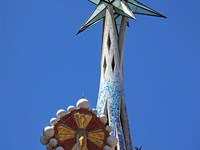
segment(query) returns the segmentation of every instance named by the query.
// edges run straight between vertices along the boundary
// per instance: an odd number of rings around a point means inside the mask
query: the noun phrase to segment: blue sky
[[[46,148],[40,144],[39,138],[42,133],[43,128],[48,125],[51,118],[56,116],[56,111],[62,108],[66,110],[69,105],[75,105],[77,100],[81,98],[83,92],[91,104],[91,108],[96,106],[100,76],[100,64],[102,21],[77,36],[76,33],[96,6],[86,0],[69,1],[65,0],[0,0],[0,100],[0,112],[1,116],[0,125],[0,133],[1,149],[8,149],[17,150],[21,149],[38,150],[43,150]],[[143,145],[144,150],[165,150],[174,149],[179,150],[198,149],[200,145],[200,27],[200,2],[197,0],[190,1],[182,0],[165,0],[161,1],[157,0],[141,0],[141,2],[168,17],[167,19],[146,16],[136,15],[137,21],[130,20],[130,27],[126,31],[124,53],[124,69],[126,98],[133,142],[134,146],[139,146]]]

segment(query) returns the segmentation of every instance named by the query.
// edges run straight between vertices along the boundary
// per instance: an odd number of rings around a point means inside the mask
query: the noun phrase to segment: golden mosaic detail
[[[79,150],[88,150],[86,143],[86,137],[85,139],[82,135],[79,139]],[[77,145],[76,143],[72,149],[73,150],[77,150]]]
[[[58,141],[58,145],[62,146],[64,149],[69,150],[89,150],[87,149],[96,150],[102,150],[106,143],[106,141],[108,134],[105,129],[105,125],[103,125],[100,121],[98,117],[94,116],[94,114],[89,111],[85,109],[79,109],[71,113],[67,114],[65,117],[61,118],[61,119],[55,127],[55,137]]]
[[[89,132],[88,135],[88,139],[97,145],[101,147],[105,146],[104,145],[105,133],[103,129],[98,129],[100,130],[96,130],[92,132]]]
[[[75,120],[79,128],[84,129],[87,127],[92,118],[92,114],[83,113],[79,112],[75,112],[74,115]]]
[[[75,137],[75,131],[72,129],[64,125],[60,125],[58,128],[58,132],[57,137],[59,141],[62,141],[70,139]]]

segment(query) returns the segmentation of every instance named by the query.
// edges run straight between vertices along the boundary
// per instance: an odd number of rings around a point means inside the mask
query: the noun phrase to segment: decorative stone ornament
[[[69,106],[67,109],[68,113],[69,113],[74,110],[77,109],[73,106]]]
[[[53,126],[48,126],[44,128],[43,132],[43,136],[40,137],[40,142],[44,145],[46,145],[47,150],[54,150],[52,149],[61,150],[75,150],[79,149],[86,150],[112,150],[115,145],[116,145],[116,141],[114,137],[109,138],[109,132],[113,129],[109,126],[107,126],[103,125],[107,122],[107,117],[104,115],[100,115],[98,118],[97,115],[98,113],[96,109],[92,109],[91,111],[88,110],[90,105],[87,99],[81,98],[77,103],[77,109],[73,106],[69,106],[67,110],[70,113],[66,114],[66,111],[62,109],[57,112],[57,117],[60,119],[52,118],[49,123]]]
[[[88,100],[84,98],[83,98],[79,100],[76,105],[78,109],[82,108],[89,109],[90,105]]]
[[[49,141],[50,140],[46,138],[42,135],[40,138],[40,140],[41,144],[46,145],[47,145]]]
[[[107,122],[107,117],[104,115],[100,115],[99,118],[102,122],[102,123],[106,124]]]
[[[47,150],[53,150],[53,147],[48,143],[46,146]]]
[[[110,133],[112,131],[112,127],[110,126],[106,126],[106,131],[108,131]]]
[[[61,117],[65,116],[66,112],[65,110],[61,109],[57,111],[57,116],[60,120]]]
[[[55,138],[51,138],[53,139],[50,139],[49,144],[53,147],[57,146],[57,140]]]
[[[55,149],[57,150],[64,150],[64,148],[60,146]]]
[[[54,128],[52,126],[48,126],[44,128],[43,132],[43,136],[48,139],[52,137],[53,137],[54,133]]]
[[[118,141],[116,137],[114,136],[109,136],[107,140],[108,143],[110,147],[115,147],[117,145]]]
[[[58,121],[58,119],[57,118],[52,118],[50,121],[50,123],[53,127]]]
[[[112,148],[107,145],[103,147],[103,150],[112,150],[110,149]]]

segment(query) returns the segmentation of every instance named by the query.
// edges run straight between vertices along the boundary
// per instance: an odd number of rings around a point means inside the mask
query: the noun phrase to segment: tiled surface
[[[125,116],[127,121],[128,135],[127,134],[129,141],[128,146],[130,150],[132,150],[129,125],[127,115],[125,99],[124,86],[123,76],[122,65],[120,65],[118,50],[117,36],[116,35],[115,26],[112,22],[112,14],[107,10],[105,21],[104,33],[102,49],[102,54],[101,75],[99,91],[99,94],[97,104],[97,109],[99,113],[99,115],[104,113],[105,103],[106,105],[106,100],[108,100],[109,109],[110,125],[112,126],[113,130],[110,134],[114,135],[115,127],[116,125],[119,140],[120,148],[120,150],[124,150],[126,149],[125,142],[123,136],[122,129],[120,121],[120,107],[121,95],[123,96],[122,97],[125,109]],[[107,44],[108,36],[108,35],[110,31],[110,42],[111,40],[110,50],[107,49],[109,48]],[[114,55],[115,64],[115,68],[113,73],[111,62],[112,64],[113,57]],[[105,75],[103,67],[104,59],[106,59],[106,64],[107,62],[105,73]]]

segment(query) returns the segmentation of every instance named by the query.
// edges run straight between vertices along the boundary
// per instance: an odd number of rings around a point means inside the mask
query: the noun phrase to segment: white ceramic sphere
[[[57,150],[64,150],[64,148],[60,146],[55,149]]]
[[[58,121],[58,119],[57,118],[52,118],[50,121],[50,123],[53,127]]]
[[[112,131],[112,127],[110,126],[106,126],[106,131],[110,133]]]
[[[103,150],[111,150],[111,147],[107,145],[103,147]]]
[[[76,109],[74,105],[73,107],[72,105],[67,108],[68,113],[69,113]]]
[[[59,119],[66,115],[66,111],[62,109],[61,109],[57,111],[57,116]]]
[[[53,147],[55,147],[57,144],[57,140],[55,138],[51,138],[53,139],[50,139],[49,144]]]
[[[46,145],[46,149],[49,150],[53,150],[53,148],[49,143]]]
[[[54,133],[54,127],[52,126],[48,126],[44,128],[43,132],[43,136],[48,139],[52,137],[53,137]]]
[[[100,119],[102,123],[106,124],[107,122],[107,117],[104,115],[100,115],[99,118]]]
[[[41,136],[40,139],[41,144],[43,145],[47,145],[49,141],[49,139],[48,139],[43,136]]]
[[[76,105],[76,106],[78,109],[82,108],[89,109],[90,105],[88,100],[83,98],[79,100],[78,101]]]
[[[107,141],[109,145],[111,148],[116,146],[118,142],[117,138],[116,137],[111,135],[111,136],[108,137]]]
[[[96,116],[98,113],[98,111],[94,108],[90,110],[92,111],[90,112],[93,112]]]

